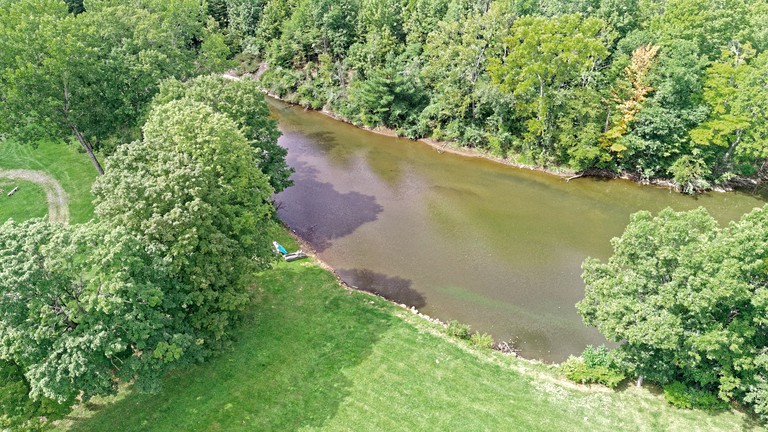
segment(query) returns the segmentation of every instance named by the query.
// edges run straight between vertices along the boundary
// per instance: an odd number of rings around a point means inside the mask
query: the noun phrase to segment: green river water
[[[573,305],[583,297],[584,287],[580,266],[586,257],[608,258],[611,253],[610,239],[622,233],[631,213],[642,209],[655,212],[668,206],[680,211],[704,206],[723,224],[765,203],[764,198],[745,193],[712,193],[690,198],[664,188],[638,185],[628,181],[580,178],[569,182],[549,174],[506,166],[487,160],[437,152],[426,144],[374,134],[310,111],[269,99],[269,105],[283,133],[279,143],[288,149],[288,163],[297,170],[293,176],[295,185],[276,196],[281,219],[314,247],[318,253],[349,284],[411,306],[444,321],[456,319],[499,340],[513,341],[524,357],[560,362],[570,354],[579,354],[586,345],[605,343],[598,331],[584,326]]]

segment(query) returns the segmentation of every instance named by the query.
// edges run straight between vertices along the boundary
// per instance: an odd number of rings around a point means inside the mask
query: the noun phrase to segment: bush
[[[596,347],[590,345],[586,347],[581,356],[585,364],[589,367],[597,367],[601,366],[611,368],[614,364],[608,349],[603,345]]]
[[[261,59],[257,56],[253,54],[244,52],[236,55],[234,60],[238,63],[237,70],[238,74],[256,73],[259,69],[261,65]]]
[[[611,388],[617,387],[626,377],[614,361],[610,352],[606,347],[602,346],[596,347],[588,346],[583,352],[581,357],[570,356],[569,359],[560,366],[560,370],[569,380],[584,384],[601,384]]]
[[[448,324],[446,331],[448,335],[455,337],[460,339],[469,340],[471,336],[471,328],[469,325],[460,323],[455,320],[451,320]]]
[[[675,407],[689,409],[694,408],[708,410],[720,410],[728,408],[728,403],[718,397],[713,393],[703,390],[691,388],[680,382],[674,381],[664,387],[664,396],[666,401]]]
[[[49,422],[64,417],[70,410],[69,405],[72,401],[61,404],[46,398],[35,400],[28,398],[29,388],[18,367],[4,360],[0,360],[0,430],[23,431],[40,431],[50,428]]]
[[[492,337],[486,333],[473,333],[470,338],[470,344],[476,347],[489,349],[493,347],[494,342]]]

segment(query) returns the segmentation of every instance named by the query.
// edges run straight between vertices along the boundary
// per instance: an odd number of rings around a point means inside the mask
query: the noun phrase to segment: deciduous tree
[[[22,0],[0,3],[0,87],[0,122],[4,135],[26,141],[34,141],[40,139],[74,137],[89,156],[100,175],[103,171],[96,155],[96,151],[111,152],[117,142],[123,142],[136,137],[139,124],[162,79],[172,76],[182,78],[194,75],[218,63],[214,57],[224,52],[205,39],[206,10],[203,5],[193,0],[167,3],[155,0],[125,2],[103,1],[86,2],[86,12],[70,16],[65,3],[53,0]],[[202,41],[205,58],[197,62],[198,44]],[[215,31],[208,36],[215,39]]]
[[[158,93],[153,102],[153,106],[160,106],[174,100],[187,99],[202,103],[227,116],[237,124],[253,149],[258,168],[270,178],[270,184],[277,193],[291,185],[290,176],[292,171],[285,163],[286,149],[276,144],[280,134],[275,121],[271,119],[263,94],[254,81],[248,79],[232,80],[215,75],[200,77],[184,82],[173,79],[163,82]]]
[[[0,293],[0,359],[11,362],[22,371],[30,387],[30,395],[34,400],[43,397],[62,402],[80,396],[86,400],[94,395],[112,393],[116,388],[116,377],[129,381],[137,377],[139,386],[150,387],[158,385],[160,374],[178,358],[167,354],[163,347],[194,344],[187,335],[173,333],[166,294],[168,280],[161,261],[154,259],[137,239],[121,228],[90,223],[68,227],[40,220],[21,223],[8,222],[0,227]]]
[[[576,306],[586,323],[596,327],[609,339],[620,343],[619,349],[628,368],[659,383],[680,382],[692,387],[717,393],[721,399],[743,401],[748,393],[754,402],[765,406],[766,349],[768,338],[766,330],[768,311],[768,268],[765,261],[768,248],[768,206],[756,210],[723,229],[704,209],[678,213],[666,208],[655,217],[647,212],[636,213],[622,236],[613,240],[614,254],[605,264],[592,258],[584,262],[585,298]]]
[[[107,163],[107,174],[99,178],[94,185],[96,213],[103,223],[121,227],[141,240],[148,250],[165,264],[175,284],[165,293],[164,304],[173,325],[173,334],[179,334],[192,343],[183,346],[171,344],[158,353],[164,358],[201,358],[227,340],[227,332],[249,300],[248,279],[253,272],[267,267],[273,258],[270,239],[273,228],[271,198],[273,191],[266,176],[258,169],[254,151],[235,122],[207,105],[182,98],[154,108],[143,130],[144,140],[119,147]]]

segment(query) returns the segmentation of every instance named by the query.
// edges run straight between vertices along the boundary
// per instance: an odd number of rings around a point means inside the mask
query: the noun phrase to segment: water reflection
[[[292,180],[302,187],[292,187],[280,194],[277,202],[278,214],[283,221],[291,227],[317,251],[322,252],[331,246],[333,240],[347,236],[364,224],[375,221],[384,208],[376,202],[376,197],[353,191],[342,193],[337,191],[331,183],[317,181],[317,169],[295,160],[292,165],[295,170]]]
[[[415,307],[419,309],[426,305],[426,298],[420,293],[412,288],[412,281],[395,276],[389,276],[366,269],[341,269],[336,272],[349,285],[367,292],[373,293],[395,302]]]
[[[605,342],[596,330],[584,326],[573,305],[584,296],[580,265],[589,256],[605,259],[611,255],[610,239],[624,231],[631,213],[641,210],[656,212],[667,206],[683,211],[704,205],[722,224],[735,219],[765,201],[753,195],[712,193],[692,198],[661,188],[640,186],[627,181],[581,178],[568,182],[546,174],[499,165],[486,160],[441,153],[419,143],[372,134],[317,114],[270,101],[284,134],[279,143],[288,148],[288,163],[296,169],[294,186],[278,195],[281,218],[320,251],[321,258],[335,268],[348,283],[420,309],[444,321],[455,319],[469,324],[477,331],[488,332],[498,340],[516,340],[524,356],[559,362],[589,345]]]

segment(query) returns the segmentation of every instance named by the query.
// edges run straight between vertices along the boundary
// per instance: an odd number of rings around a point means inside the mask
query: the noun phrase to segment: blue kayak
[[[273,241],[273,246],[274,246],[276,251],[282,255],[286,255],[288,253],[286,249],[281,245],[275,241]]]

